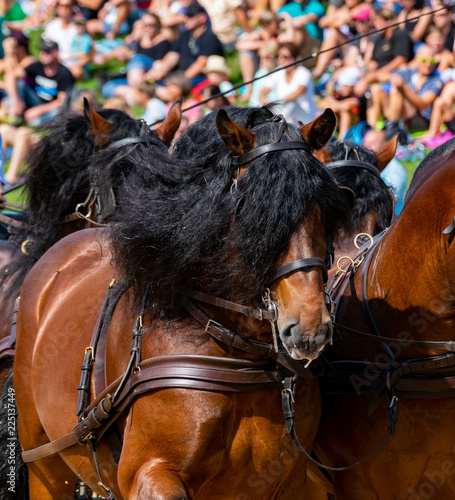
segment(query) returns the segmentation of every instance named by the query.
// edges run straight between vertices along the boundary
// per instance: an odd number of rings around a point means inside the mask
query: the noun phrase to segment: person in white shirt
[[[302,66],[297,66],[293,65],[283,70],[272,74],[265,78],[266,82],[260,93],[259,100],[261,104],[267,103],[270,92],[274,91],[278,99],[278,112],[283,114],[287,121],[297,123],[299,120],[305,124],[315,119],[316,107],[314,99],[314,89],[312,77],[310,71]],[[295,62],[298,55],[298,47],[291,43],[283,43],[278,47],[277,60],[279,66],[285,67]]]
[[[58,0],[56,7],[57,14],[57,18],[50,22],[44,31],[43,38],[57,43],[59,48],[59,56],[62,63],[65,64],[67,60],[71,59],[73,56],[71,48],[74,40],[77,38],[78,34],[76,26],[72,22],[73,13],[73,0]]]

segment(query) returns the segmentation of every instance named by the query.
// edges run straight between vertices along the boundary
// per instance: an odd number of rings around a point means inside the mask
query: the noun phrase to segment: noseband
[[[374,175],[379,178],[380,176],[380,172],[378,168],[369,163],[365,162],[360,159],[359,153],[357,147],[352,147],[347,144],[343,141],[339,142],[343,147],[345,151],[345,158],[342,160],[338,160],[324,165],[328,170],[350,166],[361,168],[368,171]],[[348,158],[352,150],[357,158],[357,160],[351,159]]]

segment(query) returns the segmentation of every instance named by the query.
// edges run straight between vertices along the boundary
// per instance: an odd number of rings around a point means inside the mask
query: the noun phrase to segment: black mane
[[[18,293],[27,272],[42,254],[61,238],[62,232],[61,222],[64,216],[74,212],[77,204],[84,202],[89,193],[91,172],[89,166],[98,148],[90,136],[88,130],[87,121],[83,115],[68,111],[61,114],[40,129],[43,136],[31,150],[28,159],[28,166],[25,188],[27,196],[23,219],[26,229],[22,234],[18,234],[19,238],[32,240],[27,246],[27,254],[17,261],[8,265],[8,279],[12,279],[9,289],[13,293]],[[131,119],[128,115],[118,110],[102,110],[99,114],[114,126],[109,136],[111,141],[138,135],[142,125],[138,120]],[[118,176],[118,183],[123,179]]]
[[[167,174],[147,187],[140,186],[132,187],[124,199],[112,236],[115,259],[121,274],[136,282],[136,298],[140,297],[146,284],[150,284],[150,299],[156,306],[165,307],[171,303],[173,286],[185,283],[211,290],[226,298],[252,297],[267,283],[272,267],[288,245],[292,234],[307,215],[319,205],[325,221],[327,234],[332,236],[337,230],[338,220],[346,216],[347,208],[344,195],[324,168],[312,155],[296,150],[268,154],[252,161],[234,189],[233,184],[235,169],[231,164],[232,155],[217,132],[214,112],[192,126],[176,144],[171,158],[175,168],[166,170]],[[280,124],[270,121],[272,114],[269,108],[227,108],[229,115],[236,123],[254,130],[259,146],[274,141]],[[301,131],[296,127],[290,125],[282,140],[302,140]],[[162,170],[153,156],[141,157],[145,167],[154,162],[156,170]]]
[[[330,171],[340,185],[350,188],[356,194],[356,202],[352,210],[352,227],[355,229],[361,227],[364,219],[373,209],[377,212],[377,220],[380,232],[391,224],[394,215],[393,196],[391,191],[382,179],[365,169],[354,166],[348,168],[348,162],[346,168],[336,168]],[[349,153],[347,159],[363,161],[378,168],[378,160],[375,152],[351,141],[342,141],[335,144],[331,144],[326,148],[331,157],[331,161],[345,160],[346,152],[344,144],[349,148]],[[344,236],[351,236],[347,234]]]

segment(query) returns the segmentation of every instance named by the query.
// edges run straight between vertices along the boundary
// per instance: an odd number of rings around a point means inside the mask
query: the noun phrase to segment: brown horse
[[[133,141],[148,140],[158,140],[169,145],[180,123],[181,112],[179,101],[172,107],[166,120],[152,133],[141,121],[135,120],[119,110],[102,110],[100,114],[92,110],[86,101],[84,115],[70,112],[60,115],[46,126],[46,133],[33,148],[29,156],[29,166],[25,183],[27,198],[22,218],[17,228],[13,226],[15,243],[0,240],[0,378],[10,365],[13,352],[14,336],[10,336],[15,301],[20,292],[20,288],[27,273],[44,252],[62,237],[90,226],[90,221],[77,217],[76,206],[96,202],[91,217],[95,222],[100,219],[107,221],[109,216],[103,203],[91,196],[95,174],[91,169],[91,164],[100,150],[109,146],[116,152],[127,151],[135,146]],[[115,177],[107,164],[103,171],[103,183],[107,185],[106,176],[110,180],[109,189],[119,191],[129,176],[129,172],[118,172]],[[87,206],[80,210],[85,214]]]
[[[68,434],[78,421],[76,411],[81,358],[89,363],[93,353],[97,358],[94,371],[106,368],[106,373],[95,377],[96,393],[128,372],[124,391],[146,374],[155,362],[172,363],[166,384],[138,395],[118,418],[116,426],[124,441],[117,470],[106,440],[95,443],[101,473],[97,474],[90,447],[72,446],[28,463],[31,499],[54,499],[70,493],[76,474],[95,491],[106,494],[108,486],[117,498],[158,499],[272,498],[295,467],[281,409],[281,390],[277,390],[274,363],[264,372],[264,362],[247,352],[252,347],[273,352],[271,326],[274,322],[273,301],[266,301],[272,310],[262,311],[257,297],[267,284],[278,306],[277,327],[281,341],[293,358],[313,359],[331,337],[330,322],[324,297],[323,278],[327,239],[333,237],[340,217],[346,216],[345,194],[312,155],[310,147],[319,148],[330,138],[335,124],[333,113],[328,112],[301,130],[273,117],[267,108],[233,108],[210,115],[191,127],[178,142],[173,155],[141,145],[129,160],[146,166],[154,162],[155,177],[148,186],[136,186],[123,200],[114,230],[88,230],[69,236],[50,249],[30,272],[24,285],[19,313],[15,379],[20,443],[27,451]],[[296,425],[303,442],[310,446],[319,421],[319,391],[317,381],[309,380],[298,384]],[[135,284],[119,301],[106,336],[94,352],[90,339],[108,283],[123,276]],[[258,384],[267,375],[267,392],[232,392],[227,381],[209,374],[213,371],[223,373],[223,365],[235,363],[251,367],[229,375],[242,381],[259,362]],[[190,356],[212,360],[204,375],[199,374],[195,391],[187,382],[176,383]],[[293,367],[291,356],[277,352],[272,357]],[[136,322],[134,360],[130,357],[132,328]],[[193,316],[184,311],[178,295],[187,296],[183,303]],[[85,442],[95,445],[94,436],[84,434]],[[141,348],[136,339],[144,326]],[[227,347],[222,340],[227,334],[232,344]],[[196,370],[193,360],[187,370]],[[90,423],[88,411],[82,413]]]
[[[362,463],[348,470],[331,471],[337,500],[372,498],[398,500],[419,500],[425,498],[451,499],[455,497],[454,454],[454,435],[451,424],[455,408],[453,396],[453,349],[455,312],[453,227],[447,227],[455,214],[453,187],[455,179],[455,152],[446,147],[432,156],[420,171],[399,217],[351,277],[343,295],[339,299],[335,322],[336,332],[334,345],[327,357],[334,371],[328,369],[323,384],[323,414],[315,448],[321,462],[332,467],[344,467],[363,459],[383,445],[378,451]],[[374,335],[386,337],[381,344]],[[395,432],[385,441],[389,429]],[[373,334],[369,338],[360,332]]]

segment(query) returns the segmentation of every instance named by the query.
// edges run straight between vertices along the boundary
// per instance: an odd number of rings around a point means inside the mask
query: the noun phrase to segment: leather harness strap
[[[300,270],[312,267],[318,267],[322,269],[324,283],[327,283],[328,271],[327,264],[321,258],[315,257],[310,258],[306,258],[300,259],[284,265],[272,273],[269,279],[269,284],[276,280],[290,273]]]

